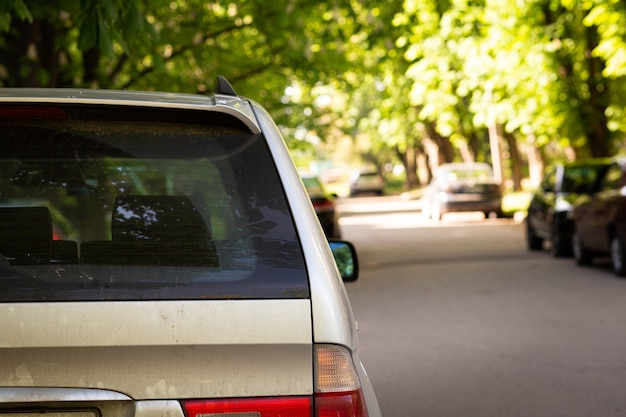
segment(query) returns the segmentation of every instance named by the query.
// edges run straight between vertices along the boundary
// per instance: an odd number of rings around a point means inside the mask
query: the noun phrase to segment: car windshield
[[[53,108],[0,108],[0,255],[0,301],[270,298],[308,298],[308,288],[302,253],[280,181],[264,138],[253,134],[226,115],[216,116],[202,112],[86,106],[60,107]]]

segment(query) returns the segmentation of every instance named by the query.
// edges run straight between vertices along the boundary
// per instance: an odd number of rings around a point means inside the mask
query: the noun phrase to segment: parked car
[[[422,214],[424,218],[429,219],[440,220],[445,213],[456,212],[483,212],[485,217],[489,217],[491,213],[495,213],[497,217],[502,217],[502,196],[500,185],[495,181],[491,165],[484,163],[447,163],[439,166],[433,174],[433,178],[422,194]]]
[[[573,226],[571,218],[572,205],[581,195],[588,194],[593,192],[599,178],[611,162],[607,159],[591,159],[569,163],[557,163],[547,167],[538,190],[534,191],[529,204],[525,225],[527,249],[534,251],[543,249],[545,240],[550,242],[550,251],[556,257],[572,256],[572,234]]]
[[[372,171],[354,171],[350,179],[350,195],[354,196],[366,194],[383,195],[385,183],[383,177],[378,172]]]
[[[336,196],[329,194],[326,190],[320,179],[316,176],[308,175],[303,175],[302,179],[310,198],[323,230],[328,238],[332,238],[339,239],[341,236],[335,200]]]
[[[593,194],[584,196],[577,201],[572,210],[573,224],[572,246],[575,259],[579,265],[590,265],[595,257],[602,256],[610,256],[613,271],[620,277],[626,276],[626,160],[622,159],[614,162],[606,169],[599,182],[597,189]]]
[[[144,416],[194,417],[211,416],[381,416],[375,395],[360,359],[355,322],[343,281],[358,278],[356,253],[348,241],[327,241],[278,129],[266,111],[253,101],[237,95],[225,79],[219,77],[216,94],[210,96],[145,92],[74,89],[0,89],[0,308],[2,336],[0,346],[0,407],[7,415],[59,417]],[[63,239],[52,237],[53,224],[63,222]],[[23,202],[44,201],[34,207]]]

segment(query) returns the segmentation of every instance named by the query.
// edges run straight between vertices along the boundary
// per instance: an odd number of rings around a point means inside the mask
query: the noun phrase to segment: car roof
[[[251,100],[240,96],[227,94],[214,94],[205,96],[196,94],[134,91],[124,90],[106,90],[67,88],[1,88],[0,93],[0,103],[93,104],[99,104],[125,106],[151,107],[221,112],[235,117],[244,123],[254,134],[259,134],[261,130],[254,113]]]

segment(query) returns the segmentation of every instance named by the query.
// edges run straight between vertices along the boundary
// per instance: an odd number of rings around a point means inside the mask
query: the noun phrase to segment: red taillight
[[[217,415],[227,417],[230,413],[234,416],[250,415],[262,417],[311,417],[311,397],[283,397],[261,398],[232,399],[220,400],[197,400],[183,401],[182,405],[185,412],[186,417],[193,417],[212,416]]]
[[[334,204],[332,201],[328,200],[315,200],[314,202],[313,200],[313,205],[316,211],[317,212],[332,211],[334,208]]]
[[[26,119],[30,120],[35,119],[52,120],[67,119],[67,115],[59,108],[40,108],[35,107],[31,108],[0,108],[0,120],[17,120]]]
[[[360,389],[355,391],[350,392],[319,394],[315,394],[315,403],[316,417],[367,417],[368,413],[364,405],[362,392]]]

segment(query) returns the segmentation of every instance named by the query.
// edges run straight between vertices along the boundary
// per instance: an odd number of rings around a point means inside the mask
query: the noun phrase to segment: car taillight
[[[356,370],[349,351],[342,347],[334,345],[315,345],[315,390],[312,404],[311,396],[243,398],[196,400],[187,400],[182,402],[183,409],[186,417],[211,417],[215,416],[226,417],[240,417],[244,416],[269,417],[368,417],[360,384]]]
[[[299,397],[281,397],[230,399],[220,400],[191,400],[182,402],[186,417],[229,416],[238,417],[243,416],[266,417],[311,417],[311,399],[309,396]]]
[[[331,211],[334,209],[334,205],[332,201],[328,200],[315,200],[317,201],[313,201],[313,205],[317,213],[318,212]]]
[[[351,355],[347,349],[334,345],[316,345],[315,352],[315,371],[316,375],[315,390],[315,417],[368,417],[359,380]]]
[[[24,119],[29,120],[37,119],[44,120],[60,120],[67,119],[66,115],[60,108],[41,108],[37,107],[29,108],[21,108],[23,107],[12,108],[6,107],[8,108],[0,108],[0,120],[20,120]]]

